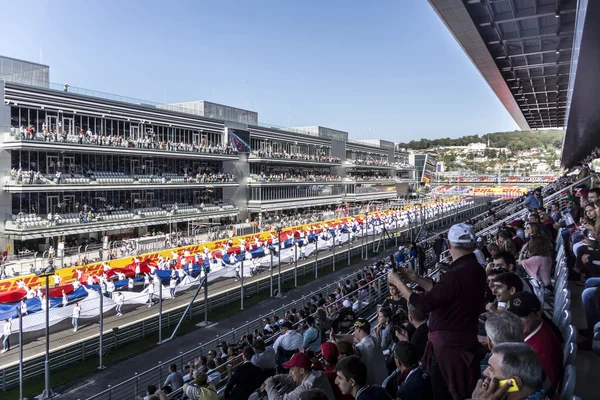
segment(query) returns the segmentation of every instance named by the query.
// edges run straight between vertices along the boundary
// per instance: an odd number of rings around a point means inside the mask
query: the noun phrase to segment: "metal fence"
[[[80,331],[84,331],[89,335],[84,339],[74,342],[70,328],[70,318],[50,327],[51,358],[50,363],[53,370],[99,355],[101,338],[104,354],[112,349],[156,333],[159,329],[159,317],[154,308],[143,308],[132,310],[124,309],[125,313],[134,312],[140,317],[134,323],[123,324],[114,318],[104,322],[104,329],[101,337],[98,329],[99,319],[85,321]],[[296,265],[281,266],[281,284],[288,282],[295,282],[298,277],[311,275],[316,277],[332,264],[341,265],[359,257],[366,258],[369,248],[384,250],[396,245],[404,239],[409,240],[408,228],[403,228],[389,237],[380,236],[358,239],[352,244],[343,246],[335,255],[330,252],[323,254],[316,253],[315,258]],[[44,372],[44,340],[40,340],[40,331],[24,333],[24,379],[38,376]],[[228,282],[215,282],[209,286],[209,293],[217,293],[208,298],[207,309],[211,311],[235,302],[241,302],[241,286],[225,289],[232,283]],[[11,351],[3,356],[4,366],[0,373],[0,387],[5,391],[19,384],[18,358]],[[488,209],[484,203],[474,205],[453,214],[443,215],[426,223],[430,229],[470,218]],[[260,292],[267,292],[273,294],[277,275],[275,270],[272,275],[247,280],[243,288],[245,297],[252,296]],[[168,329],[177,323],[190,299],[191,293],[180,296],[180,302],[164,310],[160,319],[163,330]],[[193,303],[186,318],[192,319],[204,315],[204,301],[200,300]],[[250,328],[244,326],[231,334],[236,337]],[[82,309],[95,306],[82,301]],[[433,252],[429,250],[428,259],[434,259]],[[46,326],[40,320],[40,330]]]

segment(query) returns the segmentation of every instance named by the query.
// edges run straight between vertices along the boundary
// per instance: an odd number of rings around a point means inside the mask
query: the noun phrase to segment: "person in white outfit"
[[[134,286],[134,282],[133,278],[130,277],[128,280],[128,289],[130,292],[133,291]]]
[[[72,320],[73,332],[77,332],[78,328],[78,319],[80,318],[81,310],[79,303],[76,303],[73,309],[72,316]]]
[[[11,319],[7,319],[4,321],[2,333],[3,339],[3,343],[2,341],[3,346],[2,353],[6,352],[6,351],[10,350],[10,341],[9,341],[11,333],[12,333],[11,328]]]
[[[154,286],[155,285],[151,284],[148,287],[148,307],[151,307],[153,304]]]
[[[115,299],[116,304],[116,308],[117,316],[122,316],[122,307],[124,303],[124,298],[121,292],[118,292]]]
[[[172,299],[176,298],[175,297],[175,291],[177,284],[177,278],[174,276],[172,276],[169,283],[170,294]]]

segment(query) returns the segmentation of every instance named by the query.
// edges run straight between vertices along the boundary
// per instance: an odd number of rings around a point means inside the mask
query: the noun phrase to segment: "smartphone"
[[[511,386],[509,388],[507,392],[509,393],[514,392],[518,392],[520,389],[516,383],[514,379],[508,379],[506,380],[500,380],[498,383],[498,387],[502,387],[504,385],[508,382],[510,382]]]

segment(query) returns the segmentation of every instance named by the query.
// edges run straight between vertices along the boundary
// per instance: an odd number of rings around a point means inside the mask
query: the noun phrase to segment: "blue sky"
[[[423,138],[449,137],[518,129],[513,120],[430,6],[426,0],[378,0],[371,3],[352,0],[275,0],[233,1],[175,0],[77,1],[73,0],[29,1],[18,2],[2,1],[3,24],[0,54],[38,62],[43,48],[43,63],[50,65],[51,81],[132,97],[161,102],[206,100],[259,111],[259,121],[285,126],[319,125],[348,131],[353,139],[380,138],[397,142]]]

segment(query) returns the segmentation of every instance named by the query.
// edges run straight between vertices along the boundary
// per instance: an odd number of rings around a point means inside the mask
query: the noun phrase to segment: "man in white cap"
[[[432,390],[435,398],[446,398],[450,396],[455,399],[469,398],[480,374],[478,358],[474,352],[478,346],[477,336],[479,315],[484,302],[486,275],[474,252],[476,245],[476,236],[471,227],[465,224],[457,224],[452,226],[448,232],[447,243],[452,260],[449,271],[443,275],[438,283],[419,276],[412,271],[406,270],[401,273],[392,272],[389,276],[389,282],[398,288],[402,296],[413,306],[420,311],[429,314],[429,339],[423,359],[425,369],[430,371]],[[414,293],[404,282],[403,278],[416,283],[425,290],[425,294]]]

